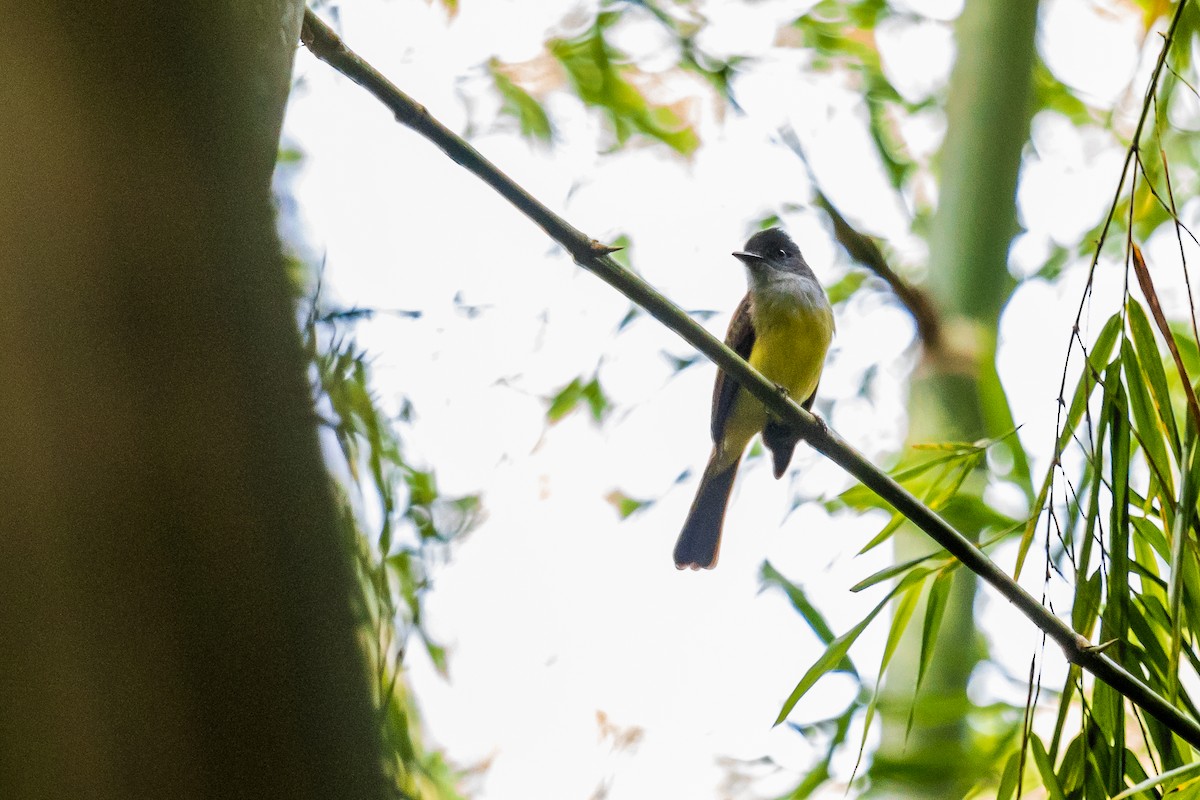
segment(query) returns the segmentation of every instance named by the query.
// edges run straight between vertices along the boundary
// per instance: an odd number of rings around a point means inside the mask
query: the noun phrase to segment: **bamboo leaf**
[[[1129,595],[1129,523],[1130,429],[1125,413],[1127,406],[1124,390],[1115,380],[1116,364],[1110,367],[1107,379],[1116,399],[1109,409],[1110,429],[1110,489],[1112,496],[1109,531],[1109,589],[1101,635],[1104,640],[1121,637],[1127,626],[1126,620]]]
[[[903,573],[924,562],[939,555],[944,555],[945,551],[939,550],[924,556],[915,558],[900,564],[891,565],[875,573],[851,587],[850,591],[856,593]],[[931,567],[923,571],[926,575],[932,571]]]
[[[932,661],[938,634],[952,587],[953,571],[946,570],[941,572],[934,580],[930,589],[922,634],[919,666],[915,693],[919,691]]]
[[[936,467],[952,463],[970,455],[962,453],[957,447],[954,452],[943,454],[917,464],[900,469],[890,473],[891,477],[899,483],[907,485],[916,478]],[[847,506],[858,510],[879,507],[882,502],[876,493],[861,484],[856,484],[840,494],[837,499]]]
[[[1126,800],[1162,784],[1187,778],[1192,775],[1200,773],[1200,762],[1194,762],[1149,778],[1113,796],[1110,800]],[[1176,798],[1183,799],[1178,795],[1174,795],[1172,800]]]
[[[1021,752],[1017,751],[1012,753],[1009,757],[1004,768],[999,785],[997,789],[996,800],[1013,800],[1016,793],[1021,766]]]
[[[1056,775],[1053,766],[1039,737],[1030,736],[1030,746],[1034,761],[1051,800],[1067,800]]]
[[[917,678],[906,722],[906,737],[910,734],[914,723],[917,698],[932,660],[938,633],[945,610],[954,572],[950,570],[944,570],[935,579],[931,587],[927,601],[921,640]]]
[[[1198,461],[1196,439],[1190,428],[1186,448],[1187,455],[1182,472],[1179,501],[1176,509],[1170,558],[1170,575],[1167,594],[1170,612],[1171,626],[1168,697],[1174,700],[1178,691],[1178,672],[1183,640],[1183,608],[1184,578],[1188,571],[1190,559],[1189,552],[1185,546],[1196,508],[1197,495],[1196,472]]]
[[[956,495],[962,485],[978,465],[979,456],[972,456],[951,470],[947,470],[940,478],[950,478],[944,482],[939,479],[926,496],[926,505],[935,510],[939,510],[951,499]]]
[[[922,583],[914,582],[902,595],[893,612],[893,616],[878,672],[879,678],[875,687],[864,718],[863,729],[858,755],[854,771],[856,773],[864,755],[867,739],[878,701],[879,691],[885,673],[916,608],[921,595]]]
[[[1090,751],[1086,746],[1085,734],[1080,734],[1074,738],[1068,746],[1060,765],[1057,775],[1060,786],[1064,794],[1074,796],[1083,785],[1085,781],[1089,776],[1089,763]],[[1049,763],[1053,763],[1053,755],[1047,754]]]
[[[888,523],[866,544],[858,551],[857,555],[863,555],[889,539],[901,526],[906,521],[906,517],[898,512],[894,512]]]
[[[783,705],[774,723],[778,725],[784,721],[798,702],[817,681],[846,658],[849,648],[870,623],[887,604],[886,598],[862,620],[847,632],[833,641],[819,659],[814,663],[797,684]]]
[[[1162,364],[1162,359],[1149,321],[1140,303],[1131,297],[1127,301],[1128,317],[1131,336],[1151,392],[1153,396],[1156,410],[1165,428],[1169,432],[1174,451],[1178,455],[1180,451],[1179,435],[1165,371]]]
[[[924,574],[910,573],[895,586],[872,611],[850,630],[830,643],[826,650],[808,670],[798,683],[783,705],[774,723],[777,726],[785,720],[797,703],[818,680],[830,671],[846,657],[849,649],[867,627],[887,605],[896,594],[905,590],[916,581],[924,578]]]
[[[1142,366],[1129,340],[1121,342],[1121,359],[1134,429],[1137,433],[1145,457],[1163,487],[1163,497],[1168,503],[1174,498],[1174,487],[1171,467],[1172,459],[1168,454],[1170,447],[1166,434],[1147,389]]]
[[[1166,562],[1171,556],[1171,549],[1160,525],[1150,519],[1139,516],[1132,516],[1131,522],[1137,534],[1137,538],[1146,544],[1160,557]]]
[[[901,597],[894,610],[892,622],[881,660],[879,674],[881,678],[887,669],[903,634],[906,630],[920,598],[923,585],[922,581],[913,581]]]
[[[764,589],[770,586],[776,586],[785,593],[793,607],[818,638],[827,646],[835,639],[834,633],[821,613],[809,600],[801,587],[790,581],[768,562],[764,561],[760,569],[760,581]],[[848,672],[857,678],[858,674],[851,660],[847,657],[836,665],[834,671]]]
[[[1072,607],[1072,626],[1075,631],[1090,639],[1099,611],[1101,596],[1101,570],[1096,570],[1089,578],[1077,579],[1074,601]]]

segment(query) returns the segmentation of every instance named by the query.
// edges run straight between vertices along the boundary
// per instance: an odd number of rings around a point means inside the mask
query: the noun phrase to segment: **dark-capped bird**
[[[732,254],[746,266],[749,288],[733,317],[726,336],[726,344],[806,408],[811,408],[834,330],[834,320],[828,298],[794,242],[778,227],[754,233],[743,250]],[[716,564],[726,508],[737,469],[746,446],[756,433],[762,432],[765,446],[772,452],[775,478],[781,477],[789,463],[799,436],[770,419],[763,404],[718,370],[713,394],[711,428],[714,446],[694,501],[674,549],[676,568],[709,569]]]

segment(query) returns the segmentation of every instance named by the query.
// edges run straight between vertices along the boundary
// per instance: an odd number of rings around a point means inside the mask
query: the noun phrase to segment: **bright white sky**
[[[690,357],[692,349],[647,317],[616,333],[628,302],[574,265],[542,232],[423,139],[396,124],[376,101],[301,50],[285,136],[307,155],[291,182],[310,256],[327,259],[326,285],[344,306],[421,311],[419,320],[381,314],[357,328],[358,341],[374,355],[378,392],[389,407],[409,397],[417,417],[403,432],[410,458],[434,466],[444,493],[483,492],[487,518],[436,572],[428,604],[430,627],[450,648],[450,682],[443,681],[414,646],[409,675],[432,738],[457,765],[489,764],[468,787],[476,798],[587,798],[606,785],[609,798],[759,796],[785,791],[816,753],[797,733],[770,725],[795,683],[821,651],[817,641],[779,592],[759,594],[758,569],[764,557],[806,589],[841,633],[879,601],[878,589],[856,596],[846,589],[888,562],[887,548],[852,557],[882,524],[879,517],[830,516],[811,502],[788,514],[793,497],[830,496],[849,485],[844,475],[801,445],[790,477],[776,483],[761,460],[744,464],[729,512],[720,566],[710,573],[677,573],[670,552],[709,448],[707,416],[714,369],[707,361],[675,375],[663,353]],[[755,217],[794,204],[783,220],[823,282],[833,282],[850,266],[811,207],[805,169],[773,136],[785,121],[797,129],[828,193],[866,230],[886,240],[906,268],[920,268],[925,246],[908,233],[904,208],[892,202],[865,136],[862,111],[839,77],[811,72],[801,52],[768,52],[778,26],[798,14],[798,2],[700,2],[709,23],[701,45],[714,53],[763,56],[740,75],[735,88],[747,114],[718,116],[716,103],[701,99],[699,153],[687,163],[652,145],[598,156],[605,135],[600,118],[563,92],[547,100],[561,137],[552,150],[530,145],[496,120],[497,103],[481,66],[493,54],[506,62],[535,58],[547,36],[573,32],[593,16],[590,6],[525,0],[463,0],[460,16],[449,22],[437,3],[356,0],[340,9],[340,29],[350,45],[549,206],[599,240],[629,234],[635,265],[646,279],[685,308],[719,310],[707,325],[720,336],[746,284],[739,264],[727,254],[742,244]],[[889,298],[871,293],[842,306],[817,408],[841,434],[874,458],[887,458],[904,439],[906,380],[914,361],[912,324]],[[1026,232],[1014,250],[1014,270],[1035,271],[1051,242],[1074,243],[1107,209],[1123,157],[1105,137],[1043,114],[1020,190]],[[1004,318],[1000,367],[1026,443],[1044,463],[1051,444],[1061,365],[1083,278],[1077,269],[1056,286],[1031,281],[1018,291]],[[1059,76],[1098,104],[1136,110],[1149,63],[1137,45],[1138,14],[1123,3],[1051,0],[1043,4],[1042,52]],[[952,61],[953,0],[904,0],[924,21],[892,25],[878,35],[900,90],[916,99],[943,85]],[[980,613],[1015,684],[993,668],[977,681],[980,698],[1023,702],[1022,679],[1039,636],[988,595]],[[547,428],[544,401],[566,382],[597,371],[615,412],[602,428],[581,413]],[[852,696],[850,681],[829,676],[792,713],[801,722],[841,712]],[[657,26],[643,21],[618,30],[618,45],[651,64],[663,45]],[[660,502],[623,523],[605,499],[612,490]],[[934,152],[943,126],[933,115],[907,130],[918,153]],[[852,652],[864,675],[875,675],[885,623]],[[640,730],[636,744],[621,750],[601,728],[599,714],[621,731]],[[1097,325],[1116,307],[1112,287],[1103,284],[1091,308]],[[1175,243],[1151,241],[1146,254],[1167,262]],[[1046,666],[1049,685],[1061,679],[1061,659],[1052,652]],[[878,367],[868,398],[857,396],[865,370]],[[853,758],[835,762],[836,774],[848,778]],[[748,763],[765,755],[785,771]],[[1037,593],[1040,568],[1026,570]]]

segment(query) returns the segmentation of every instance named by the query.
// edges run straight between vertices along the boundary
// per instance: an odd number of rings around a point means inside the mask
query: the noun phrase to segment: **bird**
[[[812,406],[835,329],[833,314],[827,295],[795,243],[781,228],[774,227],[752,234],[742,250],[731,254],[745,265],[749,287],[733,316],[724,341],[728,346],[807,410]],[[713,391],[711,419],[712,451],[693,502],[673,552],[677,569],[711,569],[716,565],[726,509],[740,461],[750,440],[761,431],[765,446],[772,452],[773,472],[778,480],[786,470],[800,436],[791,428],[770,417],[764,405],[722,371],[718,370]]]

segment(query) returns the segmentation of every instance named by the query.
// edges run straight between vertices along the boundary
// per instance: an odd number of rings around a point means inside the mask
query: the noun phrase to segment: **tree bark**
[[[379,748],[361,652],[347,542],[342,541],[318,444],[306,367],[273,220],[269,183],[303,5],[297,0],[196,3],[34,3],[0,0],[6,42],[0,49],[0,155],[0,363],[0,796],[16,798],[362,798],[383,796]]]

